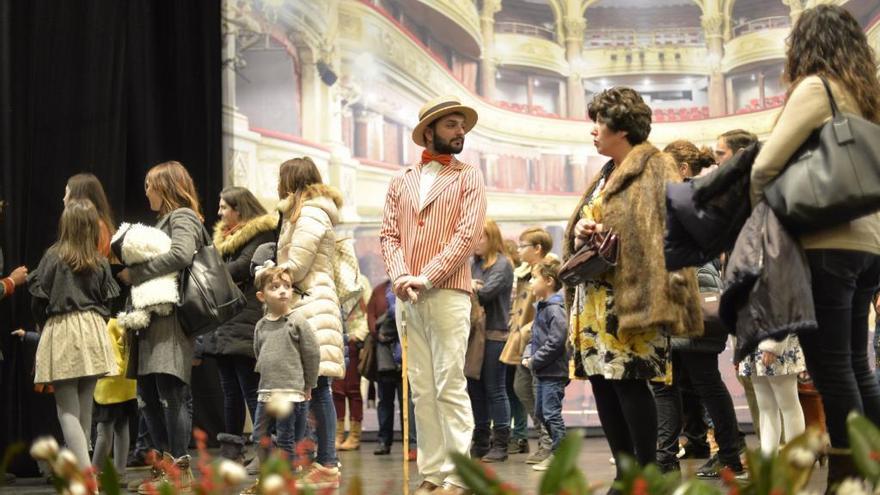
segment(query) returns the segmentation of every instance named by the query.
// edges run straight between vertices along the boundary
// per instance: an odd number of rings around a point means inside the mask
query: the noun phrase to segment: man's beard
[[[461,143],[457,145],[451,145],[450,141],[446,141],[441,138],[435,134],[434,140],[433,144],[435,153],[440,154],[457,154],[461,152],[463,148],[464,141],[463,137],[459,138],[455,138],[452,140],[460,139]]]

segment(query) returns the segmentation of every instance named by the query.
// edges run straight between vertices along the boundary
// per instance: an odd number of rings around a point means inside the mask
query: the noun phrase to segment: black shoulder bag
[[[185,333],[189,336],[197,336],[210,332],[240,312],[246,306],[246,298],[232,278],[226,266],[203,227],[203,246],[195,252],[192,263],[181,271],[179,281],[179,300],[177,310],[177,316]]]
[[[764,191],[768,204],[783,224],[794,232],[799,233],[822,229],[845,223],[880,209],[880,126],[858,116],[840,113],[827,81],[823,76],[822,80],[828,96],[832,112],[832,119],[816,130],[792,157],[779,177],[768,185]]]

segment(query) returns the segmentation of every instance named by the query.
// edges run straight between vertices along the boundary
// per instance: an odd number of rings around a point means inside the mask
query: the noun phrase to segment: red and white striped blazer
[[[392,281],[404,275],[425,276],[432,287],[461,290],[470,293],[472,288],[469,259],[481,235],[485,219],[486,201],[484,182],[480,170],[454,159],[440,170],[428,194],[423,208],[419,208],[421,165],[410,166],[391,181],[386,197],[381,234],[381,247],[387,273]]]

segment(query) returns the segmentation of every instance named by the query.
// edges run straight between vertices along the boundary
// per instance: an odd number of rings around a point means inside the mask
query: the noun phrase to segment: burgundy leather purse
[[[598,279],[611,268],[617,265],[619,250],[619,238],[610,228],[607,232],[593,233],[586,241],[579,251],[566,261],[559,270],[559,279],[566,285],[573,287],[585,282]]]

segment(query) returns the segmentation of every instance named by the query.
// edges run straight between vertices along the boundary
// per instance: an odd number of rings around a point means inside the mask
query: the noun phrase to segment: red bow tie
[[[432,161],[436,161],[444,165],[449,165],[452,161],[454,157],[450,154],[432,154],[427,150],[423,150],[421,162],[422,165],[429,163]]]

